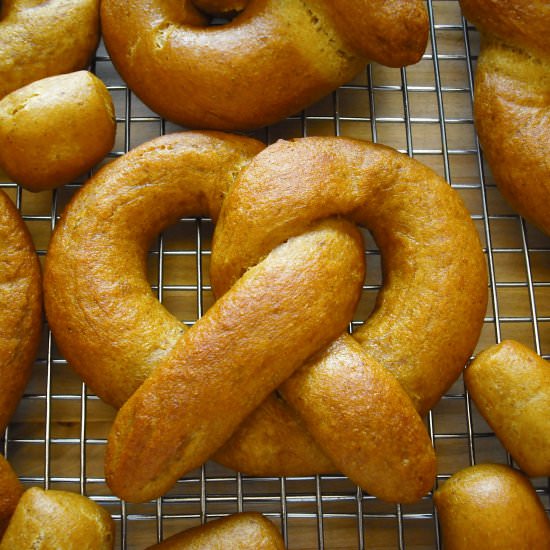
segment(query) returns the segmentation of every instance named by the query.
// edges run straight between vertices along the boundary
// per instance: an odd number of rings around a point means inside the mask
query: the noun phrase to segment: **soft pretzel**
[[[532,1],[516,0],[501,2],[495,0],[460,0],[465,15],[479,28],[482,34],[482,45],[476,72],[474,113],[476,126],[483,150],[500,191],[517,211],[550,235],[550,219],[547,206],[550,199],[550,4],[545,0]]]
[[[101,7],[102,31],[106,46],[118,71],[136,94],[157,113],[184,126],[228,130],[253,128],[272,123],[300,110],[354,77],[370,59],[393,67],[418,62],[425,48],[428,34],[428,19],[423,1],[417,0],[249,0],[239,16],[227,25],[208,27],[209,18],[196,8],[192,0],[103,0]],[[226,6],[233,8],[240,3],[200,0],[198,6],[218,12]]]
[[[29,377],[39,342],[42,323],[41,309],[42,305],[41,278],[40,267],[31,238],[17,210],[6,194],[0,191],[0,397],[0,432],[5,429],[20,399]]]
[[[165,492],[182,473],[196,467],[214,453],[253,409],[315,351],[339,338],[284,383],[283,392],[300,411],[302,421],[285,416],[290,426],[306,425],[330,459],[325,458],[322,467],[334,465],[368,490],[387,500],[413,501],[429,490],[435,474],[434,453],[421,419],[403,388],[384,367],[403,362],[402,371],[416,371],[417,380],[408,389],[420,410],[432,405],[458,375],[477,340],[486,305],[486,272],[479,241],[466,209],[448,185],[428,169],[390,149],[368,143],[342,139],[310,139],[273,145],[254,158],[264,146],[253,140],[218,133],[182,133],[152,141],[102,169],[74,198],[54,233],[47,256],[45,280],[47,314],[57,342],[69,362],[103,399],[122,407],[113,426],[107,451],[106,476],[114,492],[129,500],[144,500]],[[250,236],[258,228],[257,209],[250,197],[252,225],[235,232],[225,260],[241,245],[249,253],[248,237],[265,244],[260,257],[248,264],[236,255],[236,265],[221,283],[222,261],[216,269],[219,289],[245,273],[190,331],[182,335],[183,327],[156,301],[144,276],[144,258],[148,242],[161,228],[182,215],[207,214],[217,219],[223,198],[236,176],[238,180],[226,201],[240,196],[238,190],[256,176],[267,183],[257,202],[282,214],[281,219],[268,218],[276,235]],[[354,232],[340,216],[347,215],[373,228],[385,258],[386,284],[373,325],[393,325],[391,342],[373,329],[374,341],[361,346],[349,336],[340,336],[351,317],[361,284],[363,255]],[[286,177],[278,190],[269,169],[277,166]],[[228,212],[223,217],[223,234],[237,227]],[[298,434],[295,438],[306,442],[305,456],[312,447],[311,437]],[[326,207],[339,194],[347,206]],[[363,354],[370,347],[383,349],[373,358]],[[258,450],[266,460],[273,459],[270,448]],[[409,303],[420,287],[426,287],[414,304]],[[277,397],[267,398],[278,415]],[[419,391],[426,382],[432,386],[426,394]],[[228,241],[222,234],[216,243]],[[284,187],[292,194],[283,198]]]
[[[532,476],[550,476],[550,364],[526,346],[512,340],[506,340],[483,351],[465,371],[464,380],[476,405],[503,444],[526,474]]]
[[[45,550],[80,550],[84,549],[95,550],[113,550],[115,539],[114,524],[108,512],[99,505],[83,495],[57,490],[43,490],[37,487],[33,487],[24,492],[19,501],[0,544],[0,550],[29,550],[38,549]]]
[[[491,550],[513,549],[518,550],[548,550],[550,546],[550,522],[538,497],[527,478],[520,473],[507,466],[498,464],[480,464],[463,469],[455,474],[439,489],[433,495],[440,519],[445,550],[468,550],[480,548]]]
[[[157,545],[152,546],[147,550],[210,550],[214,548],[231,548],[231,550],[285,550],[284,542],[277,528],[267,519],[258,512],[243,512],[212,521],[202,526],[198,526],[172,536]]]
[[[0,4],[0,99],[9,93],[29,83],[46,77],[86,68],[99,42],[99,0],[3,0]]]
[[[87,70],[44,78],[14,91],[0,100],[0,165],[12,180],[32,191],[39,191],[56,187],[72,181],[89,170],[104,158],[113,146],[116,130],[113,104],[108,91],[102,81]]]

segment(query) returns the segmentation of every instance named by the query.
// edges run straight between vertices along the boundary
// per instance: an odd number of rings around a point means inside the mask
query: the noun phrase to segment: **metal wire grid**
[[[185,477],[167,496],[147,504],[129,505],[112,496],[105,484],[101,459],[113,411],[86,390],[57,351],[51,334],[46,327],[34,374],[14,419],[5,433],[3,449],[25,484],[79,491],[107,507],[118,524],[117,547],[142,548],[172,533],[228,513],[258,509],[280,526],[288,548],[379,548],[424,549],[441,547],[437,517],[430,494],[415,505],[396,506],[383,503],[358,489],[342,476],[318,476],[303,478],[251,478],[210,463]],[[474,67],[478,46],[477,32],[462,19],[456,0],[427,0],[432,32],[427,52],[418,66],[396,70],[369,65],[363,74],[310,109],[253,135],[270,144],[275,139],[318,134],[354,136],[388,144],[436,169],[465,199],[484,243],[489,270],[490,303],[478,351],[508,336],[521,340],[549,359],[550,348],[550,241],[516,215],[502,201],[485,166],[473,126],[471,111]],[[188,325],[203,314],[212,301],[207,270],[212,229],[209,219],[184,219],[161,235],[149,255],[151,284],[158,297]],[[479,461],[512,462],[477,412],[460,379],[426,420],[439,458],[438,484],[460,468]],[[147,139],[179,129],[150,112],[123,84],[101,46],[92,69],[106,82],[117,107],[118,138],[111,157],[120,155]],[[12,183],[0,181],[0,186],[11,194],[29,226],[41,259],[45,256],[49,236],[62,209],[83,180],[52,193],[29,194]],[[360,324],[371,308],[381,283],[379,251],[366,232],[368,275],[354,327]],[[547,511],[550,507],[549,479],[532,480]]]

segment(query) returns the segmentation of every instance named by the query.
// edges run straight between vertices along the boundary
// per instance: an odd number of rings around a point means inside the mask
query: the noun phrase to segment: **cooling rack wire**
[[[113,411],[96,398],[69,369],[46,325],[32,378],[14,418],[3,437],[3,451],[26,484],[84,493],[108,509],[117,523],[117,548],[140,549],[182,529],[237,511],[255,510],[263,513],[279,526],[289,549],[433,549],[441,547],[437,517],[430,494],[414,505],[388,505],[361,491],[345,478],[337,475],[296,478],[251,478],[210,463],[184,477],[164,498],[142,505],[129,505],[112,496],[103,477],[103,453]],[[483,160],[472,121],[472,83],[479,42],[478,32],[464,21],[455,0],[427,0],[432,32],[426,53],[418,65],[402,69],[390,69],[370,64],[356,79],[300,114],[252,134],[269,144],[277,139],[313,135],[338,135],[362,138],[389,145],[436,169],[461,195],[471,212],[485,250],[489,271],[489,304],[477,352],[502,339],[514,337],[548,358],[550,353],[550,240],[515,214],[502,199]],[[162,302],[189,326],[212,304],[208,273],[212,225],[209,219],[183,219],[158,238],[147,259],[152,287]],[[509,457],[474,407],[460,379],[426,419],[438,456],[437,485],[468,464],[492,461],[512,464]],[[124,86],[101,44],[91,69],[106,83],[116,105],[117,141],[106,162],[149,139],[180,129],[154,115]],[[58,190],[35,195],[22,190],[0,173],[0,185],[18,206],[32,234],[38,254],[43,262],[52,229],[68,200],[86,178]],[[354,327],[369,314],[381,282],[379,253],[373,240],[365,233],[368,273]],[[550,487],[548,478],[531,480],[548,513],[550,509]]]

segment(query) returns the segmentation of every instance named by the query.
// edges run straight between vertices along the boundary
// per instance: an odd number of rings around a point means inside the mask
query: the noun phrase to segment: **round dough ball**
[[[70,182],[87,171],[104,158],[113,146],[116,130],[113,104],[110,95],[105,86],[97,77],[85,70],[73,73],[42,79],[13,92],[0,101],[0,165],[12,180],[33,192],[54,188]]]

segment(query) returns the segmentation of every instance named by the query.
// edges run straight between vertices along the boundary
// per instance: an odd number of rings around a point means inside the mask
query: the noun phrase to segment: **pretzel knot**
[[[479,337],[487,298],[485,262],[474,226],[458,195],[431,170],[391,149],[370,143],[340,138],[306,138],[267,146],[248,138],[205,132],[173,134],[145,144],[100,170],[74,197],[52,237],[45,268],[45,295],[48,318],[62,353],[98,395],[120,408],[109,437],[106,456],[106,477],[114,493],[137,502],[164,494],[180,476],[212,457],[244,472],[286,475],[340,470],[366,490],[384,499],[405,502],[420,498],[431,487],[435,473],[435,454],[418,412],[425,413],[457,377]],[[209,215],[218,220],[211,257],[211,278],[219,299],[188,331],[158,303],[146,279],[144,257],[151,239],[167,224],[189,215]],[[369,227],[381,249],[385,282],[373,314],[353,338],[345,333],[358,299],[364,277],[364,251],[355,223]]]

